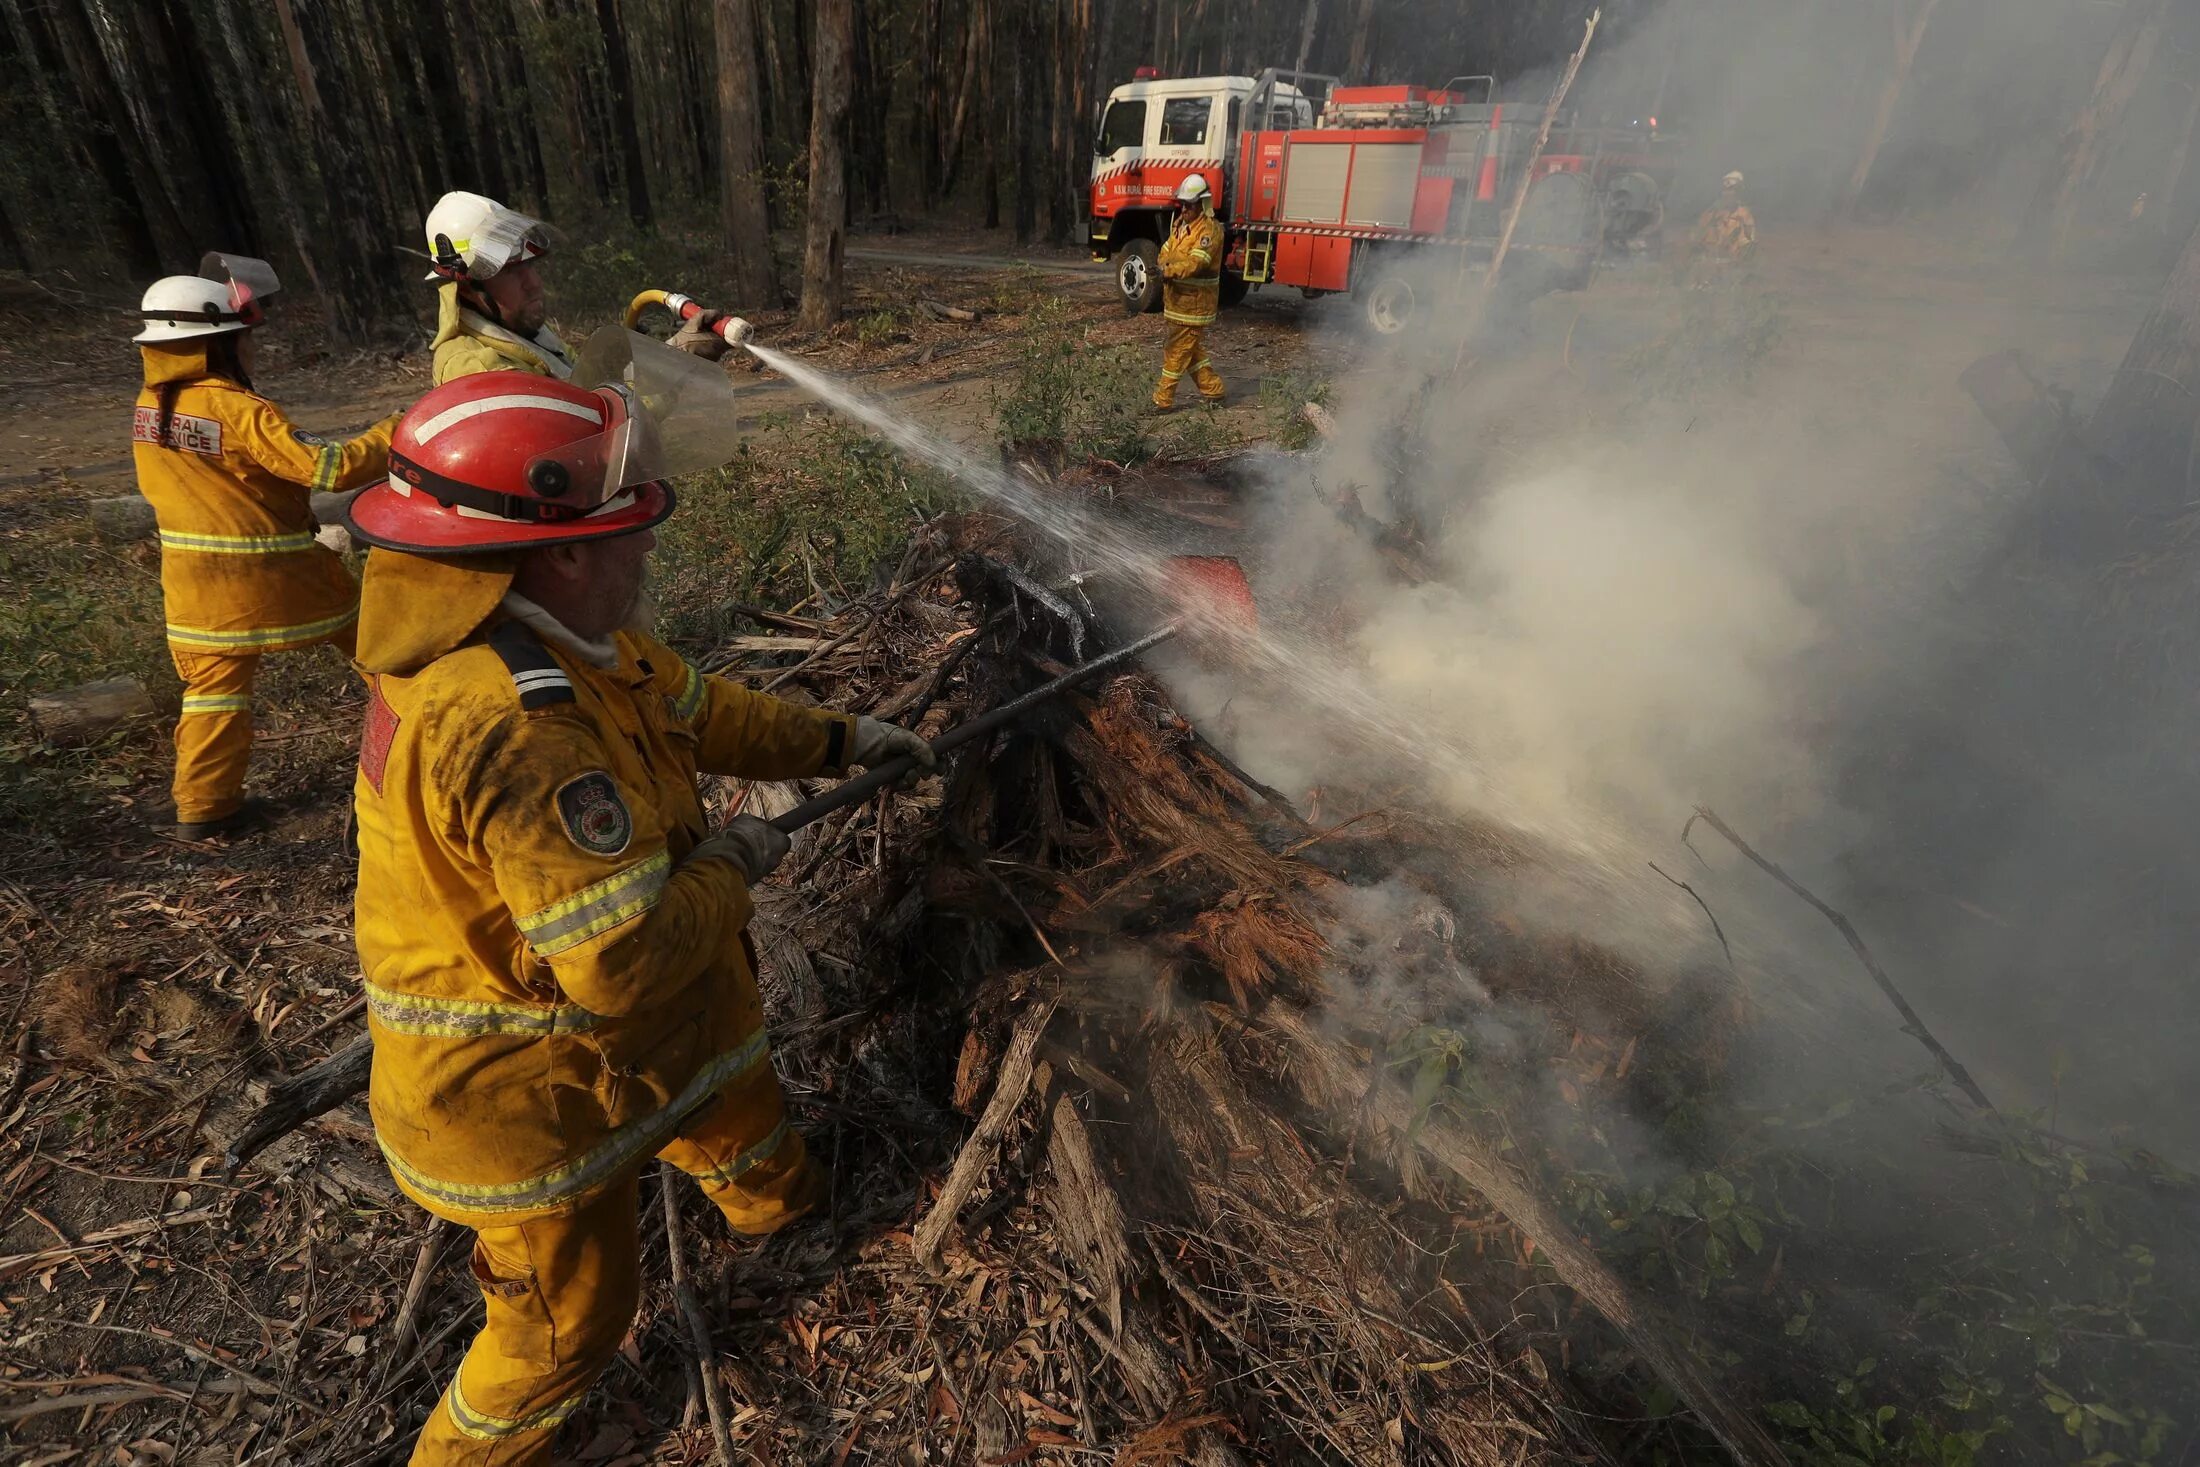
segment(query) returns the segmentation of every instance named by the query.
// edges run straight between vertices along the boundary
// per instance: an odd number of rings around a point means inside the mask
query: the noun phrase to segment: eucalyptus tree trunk
[[[847,197],[846,167],[852,67],[854,0],[817,0],[809,158],[809,184],[802,296],[797,322],[798,330],[819,334],[838,322],[842,311]]]

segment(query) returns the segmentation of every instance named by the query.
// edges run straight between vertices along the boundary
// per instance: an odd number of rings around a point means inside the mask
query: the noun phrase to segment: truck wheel
[[[1374,333],[1384,336],[1396,335],[1416,325],[1422,313],[1423,305],[1413,285],[1400,272],[1386,272],[1376,277],[1362,294],[1361,308],[1367,325]]]
[[[1162,298],[1162,280],[1158,264],[1158,246],[1151,239],[1137,238],[1126,243],[1114,256],[1115,279],[1127,314],[1136,315],[1159,310]]]
[[[1243,277],[1227,272],[1221,276],[1220,282],[1219,301],[1221,306],[1227,308],[1234,307],[1242,303],[1252,288]]]

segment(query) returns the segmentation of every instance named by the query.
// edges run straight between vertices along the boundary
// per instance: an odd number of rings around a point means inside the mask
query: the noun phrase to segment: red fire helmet
[[[653,527],[673,512],[675,494],[649,467],[657,462],[649,416],[637,408],[633,390],[619,383],[593,388],[525,373],[505,371],[468,375],[431,390],[403,415],[392,437],[388,479],[358,494],[345,514],[350,531],[369,545],[427,555],[460,555],[613,537]]]

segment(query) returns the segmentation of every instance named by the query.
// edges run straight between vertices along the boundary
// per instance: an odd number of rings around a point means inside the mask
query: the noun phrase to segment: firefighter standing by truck
[[[432,378],[436,386],[478,372],[513,370],[562,380],[573,374],[573,355],[547,323],[548,305],[541,269],[552,245],[548,225],[483,196],[463,190],[443,194],[424,223],[431,269],[427,281],[439,282],[438,325],[433,344]],[[685,323],[669,344],[715,362],[727,348],[725,342],[709,328],[719,315],[707,313]]]
[[[739,1235],[769,1234],[818,1202],[823,1179],[787,1120],[767,1045],[750,938],[751,890],[787,853],[788,837],[749,815],[711,835],[696,786],[698,771],[780,781],[932,752],[915,733],[871,719],[784,703],[701,671],[648,634],[645,569],[655,527],[675,506],[663,450],[681,431],[645,406],[670,398],[636,378],[600,389],[510,372],[477,374],[432,390],[403,417],[391,446],[391,478],[352,504],[351,530],[370,545],[357,657],[371,684],[355,790],[359,856],[356,925],[374,1047],[370,1102],[378,1140],[400,1189],[432,1213],[477,1230],[472,1262],[487,1320],[414,1447],[414,1464],[548,1463],[554,1434],[626,1336],[639,1295],[638,1174],[653,1154],[693,1175]]]
[[[1156,410],[1171,410],[1179,380],[1190,371],[1203,399],[1213,405],[1224,401],[1225,385],[1206,354],[1203,337],[1218,313],[1225,238],[1223,226],[1214,216],[1212,191],[1202,175],[1194,173],[1186,177],[1176,191],[1177,219],[1157,258],[1163,279],[1163,308],[1168,327],[1160,377],[1152,399]]]
[[[265,261],[209,253],[196,276],[168,276],[149,287],[141,302],[144,385],[133,412],[133,455],[139,488],[156,511],[167,641],[184,689],[175,738],[174,817],[177,833],[191,840],[240,831],[257,821],[264,809],[243,794],[253,735],[252,689],[261,656],[325,642],[350,655],[359,589],[338,554],[317,541],[309,493],[352,488],[383,473],[393,417],[342,443],[325,443],[301,432],[252,386],[254,333],[280,283]]]

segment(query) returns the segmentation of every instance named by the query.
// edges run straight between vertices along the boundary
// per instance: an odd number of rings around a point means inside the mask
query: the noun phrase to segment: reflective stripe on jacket
[[[446,282],[439,287],[437,334],[433,342],[432,381],[439,386],[457,378],[486,371],[513,370],[562,379],[570,376],[574,365],[565,343],[545,325],[531,340],[498,326],[459,304],[457,282]]]
[[[724,859],[686,860],[707,829],[695,779],[699,771],[777,780],[838,771],[854,734],[851,717],[787,704],[698,671],[652,638],[618,633],[619,666],[598,669],[505,621],[420,667],[390,669],[386,648],[427,646],[414,629],[381,627],[376,576],[417,558],[379,551],[371,559],[360,658],[372,679],[355,794],[360,861],[355,922],[375,1051],[369,1099],[378,1139],[400,1188],[432,1213],[471,1226],[568,1213],[671,1140],[686,1117],[713,1103],[756,1118],[742,1154],[764,1154],[786,1136],[745,929],[753,906],[741,871]]]
[[[327,443],[298,431],[277,406],[237,383],[211,373],[202,340],[142,346],[146,384],[135,404],[132,447],[139,488],[154,509],[159,527],[167,637],[176,645],[202,651],[261,651],[311,643],[345,627],[357,615],[357,586],[339,555],[315,543],[310,492],[356,488],[384,474],[393,417],[347,440]],[[162,437],[163,396],[171,396],[172,412]]]
[[[1210,213],[1202,213],[1175,224],[1157,259],[1164,279],[1163,302],[1165,319],[1181,324],[1199,326],[1211,324],[1217,316],[1225,236],[1222,224]]]

